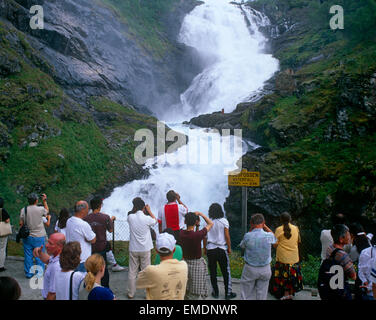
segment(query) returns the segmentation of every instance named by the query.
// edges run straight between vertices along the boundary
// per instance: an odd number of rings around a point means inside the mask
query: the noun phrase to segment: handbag
[[[2,208],[0,208],[0,237],[4,237],[9,235],[12,234],[12,230],[10,222],[8,223],[7,223],[3,221]]]
[[[25,210],[25,216],[24,223],[20,229],[18,233],[17,237],[18,241],[20,238],[24,239],[28,237],[30,233],[30,231],[27,225],[27,205],[24,210]]]

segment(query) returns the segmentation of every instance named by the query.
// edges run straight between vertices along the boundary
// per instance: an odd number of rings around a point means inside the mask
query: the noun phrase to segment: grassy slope
[[[14,218],[25,203],[25,195],[30,191],[47,192],[51,209],[56,212],[64,206],[71,207],[77,199],[83,198],[109,185],[117,183],[124,179],[121,174],[133,164],[133,153],[135,145],[133,138],[135,130],[142,127],[154,127],[156,119],[141,114],[100,97],[92,99],[92,108],[99,112],[112,114],[114,120],[99,128],[92,115],[68,99],[54,81],[36,65],[28,62],[28,56],[35,59],[36,54],[19,31],[9,30],[7,26],[0,24],[0,54],[8,53],[20,62],[22,67],[21,72],[0,79],[0,117],[3,128],[7,122],[14,123],[7,128],[13,142],[10,147],[2,147],[0,151],[2,155],[8,154],[7,160],[0,163],[0,194],[5,200],[7,209]],[[23,54],[6,39],[12,35],[18,38],[24,48]],[[30,147],[28,138],[33,131],[39,134],[37,147]],[[44,133],[38,130],[36,126],[48,127],[46,131],[50,132],[45,139],[40,138]],[[17,193],[18,186],[24,186],[24,191]],[[59,118],[53,116],[54,111],[62,114]],[[109,146],[115,141],[119,142],[117,146]],[[27,145],[21,146],[26,139]],[[122,117],[127,118],[121,122]]]
[[[264,99],[254,108],[256,116],[249,122],[249,109],[242,117],[243,127],[250,132],[258,134],[264,144],[273,150],[266,158],[265,173],[263,183],[283,182],[298,189],[304,196],[303,220],[309,235],[315,234],[316,239],[322,226],[316,224],[318,220],[324,221],[331,212],[341,211],[354,218],[359,216],[365,203],[371,203],[370,197],[376,183],[376,137],[374,116],[353,105],[346,106],[341,98],[345,91],[357,90],[359,95],[370,93],[362,92],[362,83],[369,81],[371,76],[376,70],[376,43],[375,28],[368,27],[366,36],[356,24],[365,12],[374,15],[373,11],[363,9],[358,12],[351,6],[349,1],[340,1],[345,10],[345,20],[348,29],[335,31],[328,29],[330,0],[321,7],[316,3],[304,0],[292,0],[284,2],[291,14],[301,15],[303,24],[297,28],[301,31],[287,37],[275,55],[280,61],[282,70],[290,68],[295,70],[294,78],[302,89],[290,94],[272,94]],[[348,129],[353,133],[350,139],[325,139],[329,125],[336,122],[337,109],[347,107],[349,118],[347,122]],[[289,137],[288,142],[281,143],[272,130],[284,131]],[[324,54],[325,58],[313,63],[307,63],[308,59]],[[277,5],[278,1],[259,0],[255,4],[261,6],[268,2]],[[357,129],[366,128],[366,135],[355,134]],[[368,24],[376,26],[376,20],[371,19]],[[333,201],[333,205],[328,205],[328,195]],[[343,81],[349,81],[350,85],[344,86]],[[371,7],[376,5],[366,2]],[[362,21],[369,21],[363,17]],[[317,126],[312,125],[317,122]]]
[[[167,51],[172,49],[171,45],[167,38],[165,29],[161,22],[161,18],[172,10],[175,4],[179,3],[179,0],[155,0],[151,1],[143,0],[96,0],[110,8],[116,12],[122,20],[129,28],[129,33],[139,42],[142,47],[159,59],[163,58]]]

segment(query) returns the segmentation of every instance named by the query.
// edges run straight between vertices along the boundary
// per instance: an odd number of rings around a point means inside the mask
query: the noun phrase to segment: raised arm
[[[195,214],[202,217],[207,224],[205,227],[207,229],[208,233],[209,231],[213,226],[214,225],[212,220],[210,219],[202,213],[200,212],[195,212]]]

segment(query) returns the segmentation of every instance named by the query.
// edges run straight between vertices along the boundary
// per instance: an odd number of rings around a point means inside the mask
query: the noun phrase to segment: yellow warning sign
[[[259,187],[260,185],[260,172],[250,172],[245,169],[243,169],[240,174],[234,175],[229,174],[228,177],[228,185],[230,186],[234,186],[255,187]]]

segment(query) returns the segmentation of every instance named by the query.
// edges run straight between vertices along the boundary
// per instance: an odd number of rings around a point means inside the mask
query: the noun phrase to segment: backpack
[[[330,281],[334,273],[331,273],[330,270],[332,266],[341,265],[335,261],[335,255],[341,249],[336,248],[331,254],[329,258],[325,259],[322,263],[319,270],[318,281],[317,286],[320,297],[323,300],[340,300],[344,298],[345,292],[345,288],[341,289],[332,289],[330,286]],[[343,272],[343,282],[345,286],[345,277]]]

